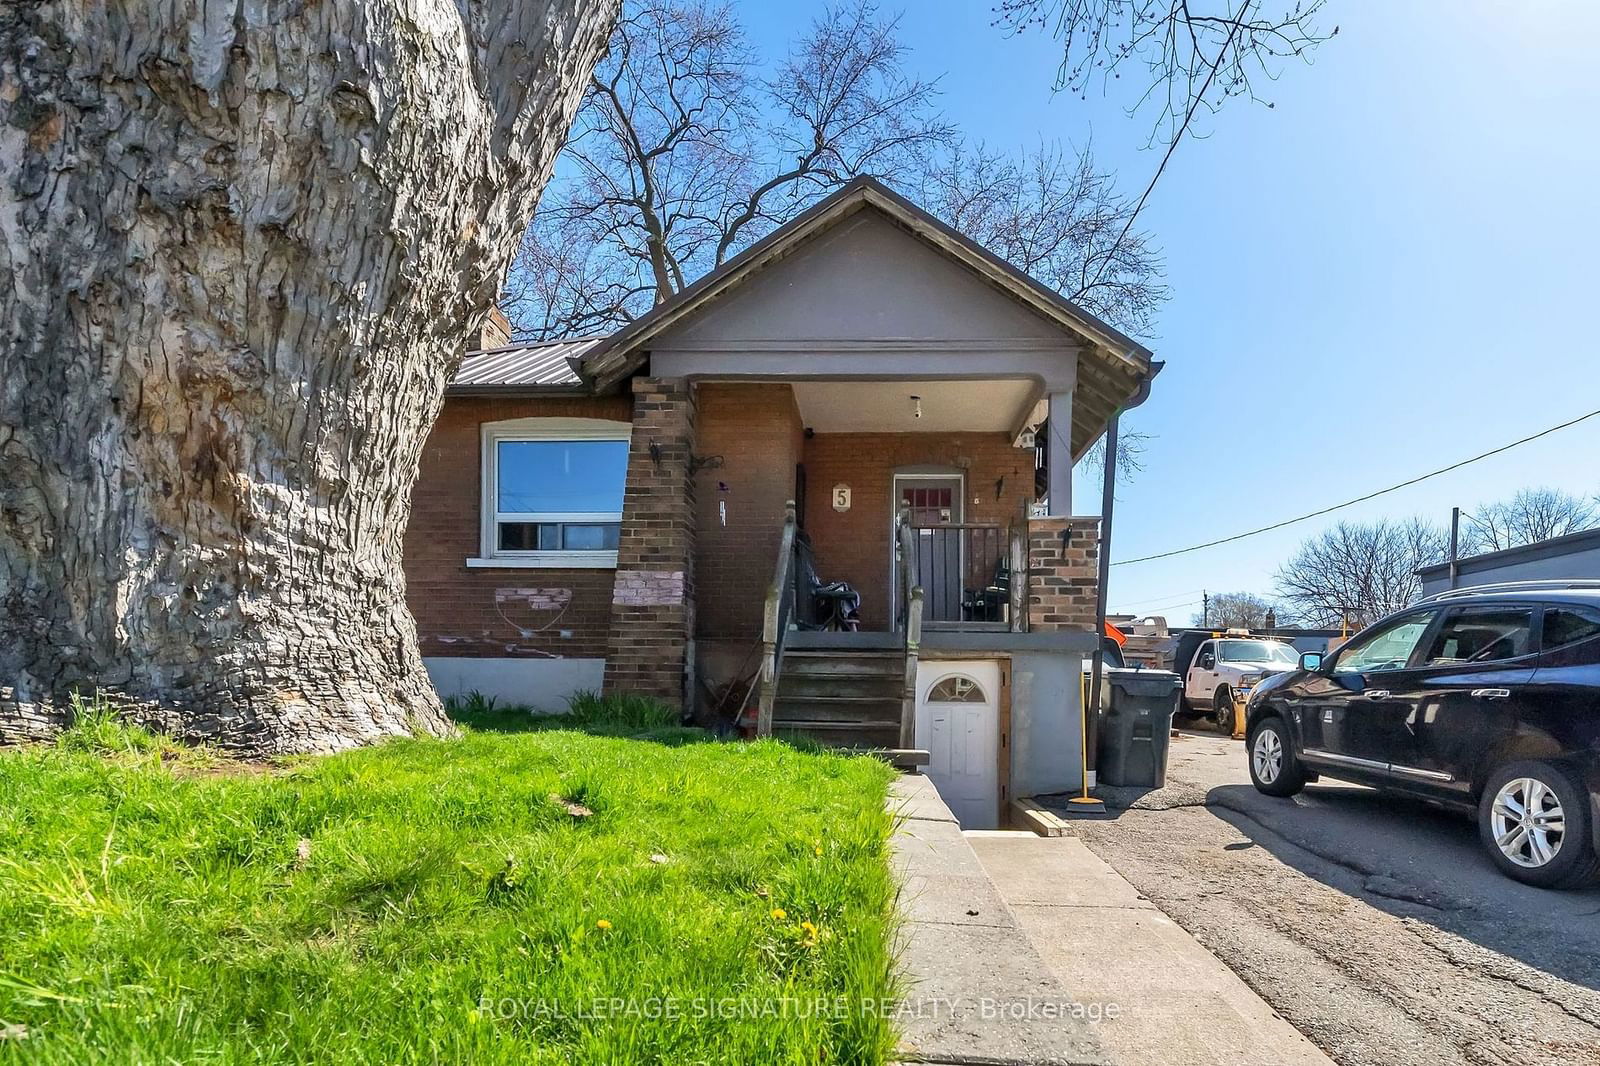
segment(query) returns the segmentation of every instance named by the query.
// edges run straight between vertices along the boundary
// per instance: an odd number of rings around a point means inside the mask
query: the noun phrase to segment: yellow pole
[[[1081,677],[1080,714],[1080,765],[1082,773],[1081,790],[1080,796],[1069,799],[1068,804],[1103,811],[1104,807],[1102,801],[1089,795],[1089,788],[1087,780],[1087,722],[1089,691],[1087,674]]]

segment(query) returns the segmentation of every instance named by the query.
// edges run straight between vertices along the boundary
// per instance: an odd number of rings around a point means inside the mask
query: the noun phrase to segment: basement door
[[[916,738],[918,746],[930,751],[930,761],[925,771],[964,829],[993,829],[999,827],[999,663],[993,660],[964,662],[925,660],[918,663]]]

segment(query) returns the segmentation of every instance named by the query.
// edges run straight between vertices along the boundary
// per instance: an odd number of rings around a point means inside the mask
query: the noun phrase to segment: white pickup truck
[[[1253,686],[1272,674],[1292,671],[1298,668],[1298,655],[1290,645],[1276,640],[1244,636],[1224,636],[1205,640],[1198,648],[1185,676],[1184,697],[1192,711],[1205,715],[1221,730],[1231,733],[1233,728],[1235,699],[1246,699]]]

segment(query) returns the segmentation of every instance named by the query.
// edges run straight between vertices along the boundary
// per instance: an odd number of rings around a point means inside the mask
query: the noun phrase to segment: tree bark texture
[[[164,731],[253,754],[336,750],[402,732],[450,730],[420,659],[403,595],[401,548],[420,451],[466,339],[490,307],[616,16],[616,0],[9,0],[0,6],[0,645],[0,741],[45,735],[65,721],[70,693],[97,689]]]

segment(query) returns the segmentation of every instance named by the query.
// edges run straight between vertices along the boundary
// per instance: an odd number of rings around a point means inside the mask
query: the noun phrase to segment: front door
[[[930,621],[956,621],[961,619],[963,547],[959,531],[946,528],[962,522],[963,482],[959,476],[895,475],[896,512],[908,508],[915,537],[914,579],[923,588],[924,618]]]
[[[995,661],[951,662],[924,660],[918,663],[916,745],[929,751],[930,761],[925,772],[964,829],[993,829],[999,826],[999,663]]]

